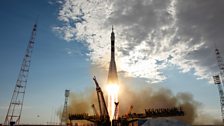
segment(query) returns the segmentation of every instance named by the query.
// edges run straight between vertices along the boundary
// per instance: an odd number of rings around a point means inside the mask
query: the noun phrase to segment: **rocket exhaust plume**
[[[108,110],[111,121],[113,118],[118,116],[118,111],[116,114],[115,111],[115,103],[119,102],[118,101],[118,96],[119,88],[118,84],[108,84],[107,86],[108,104]]]

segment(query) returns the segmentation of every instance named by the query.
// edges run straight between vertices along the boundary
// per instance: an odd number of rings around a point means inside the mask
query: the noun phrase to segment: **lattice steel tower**
[[[61,125],[66,125],[67,121],[68,121],[68,114],[67,109],[68,103],[68,99],[70,92],[70,90],[65,90],[65,99],[64,106],[61,119]]]
[[[216,48],[215,50],[217,62],[218,62],[218,66],[220,70],[220,72],[221,80],[219,84],[217,80],[216,82],[215,79],[219,79],[219,78],[218,74],[217,76],[213,76],[213,78],[215,82],[215,84],[217,84],[219,92],[220,97],[221,111],[223,124],[224,122],[224,97],[223,88],[221,84],[221,81],[223,85],[224,83],[224,63],[220,54],[219,50]]]
[[[26,49],[24,58],[23,59],[19,74],[16,82],[15,89],[14,89],[10,104],[8,109],[7,114],[5,118],[4,124],[7,125],[12,124],[14,123],[18,125],[20,123],[22,108],[23,110],[23,103],[24,99],[25,91],[26,88],[29,71],[31,59],[31,57],[34,45],[34,42],[36,34],[37,24],[35,23],[33,27],[31,37],[28,43],[27,49]]]
[[[213,75],[214,84],[216,84],[217,85],[220,97],[221,110],[222,120],[224,124],[224,106],[223,108],[224,104],[224,93],[222,88],[221,81],[219,75],[215,75],[214,77]]]

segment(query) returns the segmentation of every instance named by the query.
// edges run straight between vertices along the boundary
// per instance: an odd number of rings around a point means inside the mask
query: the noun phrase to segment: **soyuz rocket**
[[[115,59],[115,35],[113,30],[113,26],[112,25],[111,40],[111,58],[109,68],[108,78],[107,82],[110,87],[111,85],[112,91],[111,89],[109,93],[108,91],[108,110],[110,117],[110,119],[117,118],[118,116],[119,111],[118,102],[119,104],[118,99],[118,90],[115,88],[118,87],[118,80],[116,64]],[[115,109],[116,106],[118,106],[117,107],[115,111]],[[116,105],[115,107],[115,104],[118,104]]]
[[[111,40],[111,57],[109,69],[108,78],[108,84],[118,84],[118,80],[117,71],[115,59],[115,35],[113,31],[113,27],[112,25]]]

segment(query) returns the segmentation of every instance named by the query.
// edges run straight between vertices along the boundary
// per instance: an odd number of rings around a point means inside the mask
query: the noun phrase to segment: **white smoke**
[[[62,34],[63,38],[68,41],[77,40],[86,45],[89,49],[88,55],[92,63],[100,65],[107,68],[108,66],[110,51],[110,38],[111,26],[114,25],[116,38],[116,54],[118,71],[123,72],[128,76],[145,78],[150,82],[159,82],[165,80],[166,78],[162,71],[171,65],[177,66],[181,72],[186,72],[193,71],[198,79],[210,79],[210,77],[217,68],[214,56],[213,42],[217,43],[218,47],[223,47],[222,40],[223,19],[222,12],[224,12],[222,0],[213,1],[211,0],[190,0],[186,1],[182,0],[137,0],[96,0],[92,1],[86,0],[66,0],[61,4],[61,8],[58,14],[58,19],[64,24],[53,29]]]

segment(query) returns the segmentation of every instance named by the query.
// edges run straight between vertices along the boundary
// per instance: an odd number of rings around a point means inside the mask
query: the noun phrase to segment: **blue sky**
[[[81,33],[83,33],[81,25],[85,25],[85,23],[80,24],[76,22],[76,19],[69,18],[69,15],[63,15],[63,8],[66,9],[66,2],[60,3],[44,0],[22,0],[18,1],[12,0],[2,0],[0,6],[0,14],[1,18],[0,23],[0,82],[0,123],[3,123],[19,71],[23,56],[29,39],[31,34],[32,26],[38,17],[37,35],[35,40],[35,44],[28,81],[24,103],[24,108],[22,118],[23,123],[44,123],[52,121],[59,121],[56,112],[63,106],[64,100],[64,90],[68,89],[74,92],[81,92],[88,88],[95,88],[92,84],[92,75],[94,74],[93,63],[97,64],[105,68],[108,64],[107,51],[110,37],[111,23],[115,25],[115,33],[118,37],[117,42],[119,47],[123,46],[118,42],[124,39],[120,37],[122,33],[127,36],[132,33],[135,35],[132,31],[134,27],[127,28],[127,24],[121,22],[125,19],[116,20],[116,16],[112,17],[102,26],[98,32],[98,26],[91,28],[101,22],[95,22],[91,19],[89,19],[90,24],[86,24],[87,28],[86,34],[88,35],[93,31],[103,36],[101,40],[96,34],[95,42],[89,42],[89,37],[85,40]],[[118,69],[125,72],[126,68],[125,63],[129,63],[133,70],[127,71],[127,75],[133,77],[133,84],[139,88],[135,83],[142,83],[141,87],[146,87],[150,86],[154,88],[161,87],[165,87],[171,90],[175,94],[178,92],[188,92],[192,94],[195,100],[203,104],[201,110],[218,118],[220,117],[220,109],[218,92],[216,86],[208,83],[208,78],[198,79],[197,78],[203,77],[204,73],[201,73],[197,68],[202,64],[193,64],[191,69],[187,70],[189,64],[184,64],[180,58],[186,58],[190,61],[189,57],[195,60],[195,57],[182,55],[178,58],[165,63],[166,58],[162,58],[165,56],[161,53],[159,58],[155,58],[155,54],[150,55],[144,54],[145,55],[161,61],[163,65],[159,65],[153,62],[146,66],[143,65],[143,69],[138,70],[139,66],[137,63],[141,64],[145,64],[141,57],[132,55],[131,48],[134,44],[142,50],[142,43],[138,45],[133,43],[130,44],[124,43],[125,50],[118,48]],[[151,67],[157,67],[160,73],[153,71],[147,71],[143,74],[138,72],[145,69],[151,69]],[[159,77],[155,84],[147,83],[150,80],[156,82],[152,78]],[[197,45],[193,45],[195,50],[204,51]],[[125,61],[130,58],[138,61],[133,65],[131,60]],[[130,30],[130,34],[121,30],[123,25],[125,30]],[[74,32],[74,36],[69,36],[69,32]],[[125,51],[129,51],[130,55],[125,55]],[[79,24],[80,25],[71,25],[71,22]],[[98,41],[108,41],[102,44]],[[155,72],[152,76],[147,73]],[[105,55],[102,57],[103,51],[105,51]],[[207,66],[204,72],[209,70]],[[177,60],[181,60],[178,65]],[[141,55],[136,52],[135,55]],[[168,23],[172,27],[172,23]],[[98,21],[98,18],[93,19]],[[95,43],[96,48],[93,48]],[[108,46],[104,47],[105,43]],[[65,22],[67,18],[69,21]],[[72,28],[67,26],[74,26]],[[80,16],[76,18],[80,19]],[[78,6],[75,2],[74,4]]]
[[[1,44],[0,48],[1,52],[1,72],[0,76],[1,80],[1,94],[0,103],[1,109],[0,114],[2,124],[6,114],[6,107],[8,107],[22,61],[27,44],[31,34],[32,27],[38,16],[39,16],[37,33],[30,71],[24,104],[24,117],[23,115],[24,122],[35,122],[37,115],[40,115],[41,123],[49,122],[51,117],[64,103],[64,89],[77,90],[82,90],[91,79],[89,76],[90,63],[86,61],[86,56],[75,52],[83,52],[87,51],[83,45],[75,42],[69,43],[61,39],[52,31],[52,27],[58,23],[57,18],[58,6],[49,4],[48,1],[37,1],[33,0],[31,1],[27,0],[21,1],[5,0],[1,1],[0,14],[2,18],[1,21]],[[67,48],[73,50],[72,54],[67,53]]]

